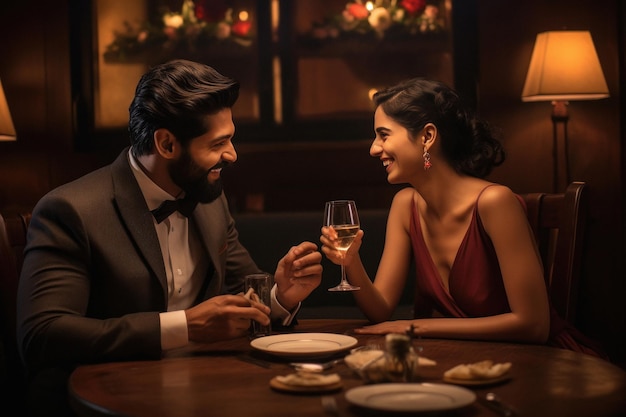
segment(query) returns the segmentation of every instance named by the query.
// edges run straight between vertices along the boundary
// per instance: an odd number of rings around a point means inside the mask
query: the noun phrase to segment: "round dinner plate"
[[[383,383],[361,386],[348,390],[345,395],[347,401],[355,405],[371,409],[383,411],[408,412],[437,411],[454,409],[464,407],[476,401],[476,393],[466,388],[447,384],[425,383]]]
[[[356,338],[345,335],[329,333],[292,333],[288,334],[283,334],[267,336],[254,339],[250,343],[253,348],[275,355],[287,357],[314,357],[323,356],[343,351],[353,347],[359,342]]]

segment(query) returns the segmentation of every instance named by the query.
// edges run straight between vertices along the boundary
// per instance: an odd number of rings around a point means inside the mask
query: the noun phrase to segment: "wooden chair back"
[[[553,306],[562,317],[574,325],[578,295],[578,290],[582,261],[588,205],[588,199],[585,182],[572,182],[563,193],[531,193],[522,195],[526,203],[528,219],[538,244],[544,268],[544,275],[550,298]]]
[[[0,296],[1,306],[0,329],[2,333],[2,341],[6,382],[5,392],[8,399],[17,402],[24,395],[25,375],[18,352],[16,337],[16,303],[18,282],[23,262],[23,252],[26,242],[26,233],[31,217],[30,213],[5,216],[0,215]]]

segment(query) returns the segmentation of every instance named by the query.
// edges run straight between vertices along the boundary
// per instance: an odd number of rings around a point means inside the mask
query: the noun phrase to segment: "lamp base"
[[[556,122],[565,122],[569,119],[568,110],[568,106],[569,102],[562,100],[556,100],[552,102],[553,109],[552,114],[552,120]]]
[[[569,118],[568,109],[568,102],[559,100],[552,102],[553,108],[552,114],[553,130],[553,192],[560,192],[566,188],[570,181],[569,150],[567,127],[567,123]],[[563,135],[562,154],[559,153],[558,138],[558,126],[562,124]],[[561,165],[564,169],[564,173],[561,173]]]

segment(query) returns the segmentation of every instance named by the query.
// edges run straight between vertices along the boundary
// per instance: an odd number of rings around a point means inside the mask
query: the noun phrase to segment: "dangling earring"
[[[428,152],[425,147],[423,155],[424,163],[424,170],[427,171],[431,168],[432,164],[430,158],[431,158],[429,152]]]

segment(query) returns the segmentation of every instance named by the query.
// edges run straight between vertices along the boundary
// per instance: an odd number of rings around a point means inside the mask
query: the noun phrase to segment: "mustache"
[[[219,169],[223,169],[231,165],[231,163],[226,161],[221,161],[209,169],[209,171]]]

